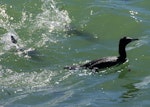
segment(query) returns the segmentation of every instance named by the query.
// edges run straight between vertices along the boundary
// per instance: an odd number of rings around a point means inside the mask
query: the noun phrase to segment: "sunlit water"
[[[0,107],[78,107],[149,107],[150,105],[149,99],[150,77],[149,72],[150,54],[150,6],[149,8],[150,1],[146,0],[94,0],[96,1],[90,0],[42,0],[1,0],[0,3]],[[73,65],[83,64],[88,61],[106,56],[111,56],[118,55],[118,40],[124,36],[128,36],[141,39],[139,41],[132,43],[127,47],[128,61],[122,65],[111,68],[104,69],[97,73],[92,72],[89,70],[78,70],[72,71],[64,70],[63,67]],[[12,43],[11,36],[12,36],[17,40],[16,44]]]

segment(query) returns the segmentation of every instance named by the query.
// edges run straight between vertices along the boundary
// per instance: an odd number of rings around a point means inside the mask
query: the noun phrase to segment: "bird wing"
[[[91,61],[85,64],[84,63],[84,67],[91,69],[98,68],[99,69],[112,66],[117,64],[118,57],[114,56],[116,57],[106,57],[96,60]]]

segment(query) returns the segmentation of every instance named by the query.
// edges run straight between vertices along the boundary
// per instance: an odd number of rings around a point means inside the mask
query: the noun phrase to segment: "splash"
[[[0,27],[6,31],[6,33],[1,35],[1,44],[4,44],[2,48],[5,50],[9,50],[14,47],[15,47],[14,44],[10,43],[9,35],[13,35],[21,42],[18,44],[23,45],[20,47],[24,47],[32,49],[36,47],[37,48],[45,47],[49,47],[50,45],[50,43],[57,43],[58,41],[58,37],[62,31],[66,31],[69,26],[70,22],[71,24],[71,19],[70,19],[67,11],[65,10],[59,10],[58,6],[57,8],[56,6],[56,2],[55,2],[52,0],[41,0],[42,4],[40,4],[41,8],[40,6],[41,11],[39,11],[39,13],[33,15],[33,13],[24,9],[19,12],[20,16],[21,16],[20,20],[16,21],[16,18],[11,16],[7,13],[8,7],[13,10],[13,6],[10,6],[6,5],[0,6]],[[23,31],[22,35],[17,32]],[[4,53],[2,50],[1,54]],[[25,40],[20,40],[23,38]],[[30,47],[27,46],[29,45]]]
[[[61,10],[57,7],[56,6],[56,2],[55,2],[52,0],[41,0],[42,3],[41,8],[41,12],[37,14],[32,24],[29,29],[30,34],[32,34],[38,32],[38,36],[40,36],[40,40],[37,41],[35,45],[38,47],[48,47],[49,44],[47,43],[54,43],[54,44],[58,42],[59,41],[58,37],[60,37],[58,36],[63,34],[61,33],[67,30],[68,30],[69,26],[70,26],[71,20],[69,17],[69,15],[67,11],[65,10]]]
[[[19,70],[15,71],[17,64],[21,64],[19,63],[24,60],[25,61],[21,63],[28,65],[32,63],[33,59],[25,59],[21,56],[27,53],[27,54],[33,50],[35,49],[33,48],[39,49],[39,47],[49,47],[50,45],[46,43],[57,43],[57,39],[56,35],[58,35],[60,31],[61,32],[65,31],[71,22],[71,18],[70,20],[67,10],[60,10],[56,7],[56,3],[52,0],[41,0],[42,4],[40,4],[41,8],[40,7],[41,11],[40,11],[33,16],[33,13],[24,9],[19,11],[17,11],[13,10],[17,13],[16,17],[12,17],[8,12],[9,8],[13,9],[13,6],[6,5],[0,6],[0,29],[4,30],[4,34],[0,34],[0,54],[2,57],[0,60],[2,62],[0,66],[0,77],[2,81],[0,81],[0,85],[3,91],[4,90],[8,88],[9,90],[13,89],[16,91],[21,91],[25,90],[26,91],[29,89],[34,89],[48,86],[51,84],[53,85],[52,80],[55,76],[58,73],[45,68],[41,69],[39,67],[38,71],[37,68],[31,67],[29,71],[25,72],[23,71],[27,71],[22,68],[17,67]],[[11,37],[12,35],[16,40],[17,38],[17,45],[13,43],[12,44]],[[4,54],[9,52],[14,53],[16,54]],[[8,56],[11,58],[6,58]],[[18,15],[20,16],[18,19]],[[18,57],[18,56],[18,55],[22,57]],[[20,66],[24,66],[26,65],[22,65]],[[18,59],[13,59],[16,58]]]
[[[22,47],[21,45],[20,47],[13,43],[12,44],[11,37],[11,36],[16,37],[14,38],[18,38],[16,39],[20,41],[19,36],[18,36],[15,34],[8,32],[10,33],[7,33],[3,35],[2,35],[1,39],[1,43],[4,44],[3,50],[4,49],[5,50],[9,50],[13,48],[14,48],[18,49]]]
[[[8,10],[8,6],[6,5],[0,5],[0,27],[4,29],[6,29],[7,32],[11,32],[13,33],[17,32],[14,30],[18,29],[22,30],[21,29],[25,28],[27,29],[29,33],[28,35],[32,35],[33,33],[37,32],[37,30],[42,32],[41,36],[42,35],[47,35],[48,38],[49,34],[53,32],[54,31],[64,31],[68,30],[69,26],[71,22],[71,19],[70,19],[67,11],[65,10],[61,10],[57,7],[56,6],[56,2],[55,2],[52,0],[41,0],[42,4],[41,5],[41,12],[39,12],[34,18],[33,13],[32,13],[23,9],[21,13],[21,17],[19,21],[15,23],[12,22],[17,19],[16,18],[8,15],[7,10]],[[10,9],[14,8],[12,7],[14,6],[9,6]],[[49,40],[52,42],[52,39]],[[30,25],[27,24],[30,23]],[[44,32],[41,31],[44,30]],[[56,40],[53,41],[56,42]],[[19,36],[21,36],[20,34]],[[43,39],[43,36],[42,37]]]
[[[14,71],[11,69],[4,69],[4,67],[0,66],[1,71],[0,73],[1,83],[0,81],[0,86],[2,86],[3,90],[10,89],[11,86],[11,89],[15,89],[16,92],[15,93],[26,90],[30,90],[31,91],[35,89],[37,89],[43,87],[50,86],[48,85],[53,84],[52,82],[52,78],[56,75],[56,71],[55,73],[51,71],[44,69],[40,69],[41,72],[40,73],[36,72],[32,72],[24,73],[25,72],[18,73]]]
[[[9,25],[10,27],[9,19],[13,19],[7,15],[6,11],[6,7],[7,6],[3,5],[1,6],[0,7],[0,24],[1,22],[0,27],[3,28],[4,28],[8,30],[9,28],[10,30]]]
[[[5,53],[4,51],[12,50],[16,48],[18,49],[19,48],[23,47],[24,45],[25,44],[21,43],[21,40],[19,36],[15,30],[19,29],[23,28],[22,27],[25,23],[26,17],[27,17],[24,13],[23,11],[22,13],[22,17],[20,21],[17,22],[19,23],[13,23],[11,22],[15,19],[13,17],[8,15],[7,12],[7,5],[3,5],[1,6],[0,4],[0,24],[1,22],[0,27],[1,29],[5,30],[6,33],[5,34],[1,34],[0,37],[1,51],[0,53],[1,55]],[[19,42],[20,46],[18,47],[17,45],[13,44],[11,40],[11,36],[15,37]],[[11,6],[10,6],[11,8],[13,7]]]
[[[52,32],[56,30],[57,31],[65,31],[67,27],[68,27],[71,22],[71,19],[70,19],[67,11],[65,10],[60,10],[56,7],[56,3],[52,0],[42,0],[43,3],[41,7],[42,12],[37,15],[35,21],[34,26],[35,24],[34,29],[34,30],[41,29],[47,29],[48,32]]]
[[[13,32],[14,34],[15,30],[16,29],[20,29],[25,25],[25,21],[26,21],[28,16],[27,16],[26,12],[22,11],[22,16],[20,21],[17,22],[19,23],[12,23],[13,20],[15,20],[15,18],[11,16],[10,17],[7,13],[7,6],[6,5],[2,5],[2,7],[0,4],[0,24],[1,22],[0,27],[7,30],[7,32]],[[10,7],[12,8],[11,5]]]

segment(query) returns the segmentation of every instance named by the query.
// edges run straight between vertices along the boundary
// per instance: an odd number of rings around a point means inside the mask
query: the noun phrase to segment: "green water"
[[[1,0],[0,3],[0,107],[111,107],[149,107],[150,105],[149,101],[150,97],[149,93],[150,85],[149,67],[150,59],[150,30],[149,32],[150,24],[150,0],[70,0]],[[91,71],[85,70],[68,71],[62,68],[67,65],[80,64],[93,59],[102,58],[100,57],[118,55],[118,40],[124,36],[128,36],[141,39],[139,41],[129,44],[127,48],[127,53],[129,61],[122,65],[108,69],[103,70],[99,73],[91,73]],[[10,39],[12,35],[18,40],[18,46],[12,43]],[[20,51],[16,50],[23,49]]]

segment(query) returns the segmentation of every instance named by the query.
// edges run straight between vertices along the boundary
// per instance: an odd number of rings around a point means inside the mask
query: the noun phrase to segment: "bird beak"
[[[136,41],[140,39],[135,38],[137,39],[131,39],[131,41]]]

